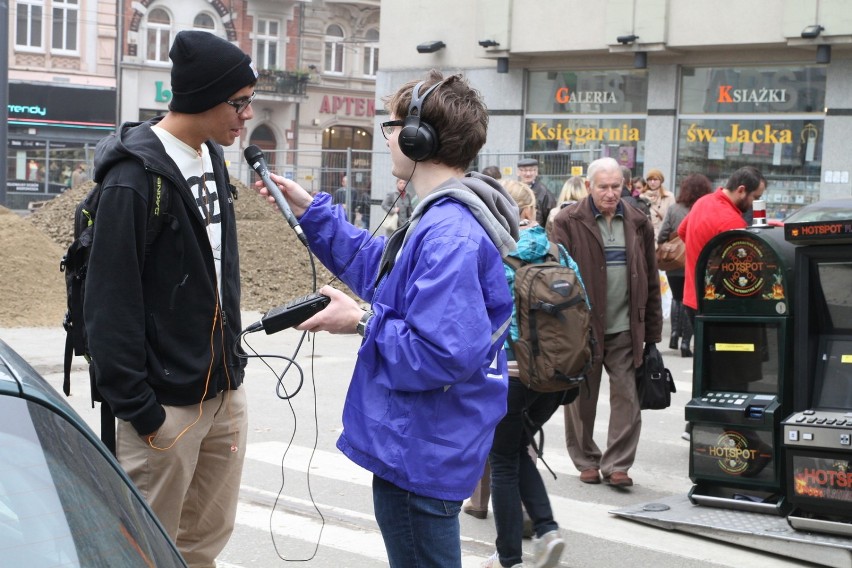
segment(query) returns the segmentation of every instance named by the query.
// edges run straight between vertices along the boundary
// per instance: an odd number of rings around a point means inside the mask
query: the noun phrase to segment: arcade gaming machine
[[[686,404],[685,415],[692,427],[690,446],[689,475],[694,484],[688,497],[693,504],[780,515],[786,515],[788,508],[784,495],[784,460],[780,423],[792,410],[792,315],[794,246],[785,240],[783,228],[763,225],[721,233],[709,241],[700,254],[696,268],[698,308],[695,326],[695,352],[692,400]]]
[[[793,303],[797,321],[794,336],[796,355],[794,367],[794,413],[783,421],[788,499],[793,508],[786,520],[796,529],[852,536],[852,209],[845,209],[846,220],[830,220],[785,224],[784,230],[788,241],[796,244],[795,265],[797,295]]]

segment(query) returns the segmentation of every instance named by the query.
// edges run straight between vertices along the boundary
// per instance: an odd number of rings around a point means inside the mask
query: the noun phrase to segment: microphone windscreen
[[[263,152],[257,145],[251,145],[244,149],[244,157],[250,164],[255,161],[259,158],[263,158]]]

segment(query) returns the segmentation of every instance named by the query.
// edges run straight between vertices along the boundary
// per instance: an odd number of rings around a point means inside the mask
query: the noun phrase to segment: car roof
[[[88,438],[97,440],[97,437],[80,416],[35,369],[4,341],[0,338],[0,396],[14,396],[31,400],[39,403],[62,415],[84,433]]]
[[[801,223],[821,221],[835,221],[852,219],[852,198],[839,198],[820,201],[807,205],[796,211],[784,219],[784,223]]]

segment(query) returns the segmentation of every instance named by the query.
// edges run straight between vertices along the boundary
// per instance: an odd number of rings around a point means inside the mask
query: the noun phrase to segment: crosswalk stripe
[[[272,515],[272,530],[276,537],[293,538],[308,543],[316,543],[319,538],[322,546],[356,554],[370,559],[387,561],[384,545],[381,535],[376,531],[363,530],[334,525],[326,521],[324,528],[320,520],[299,514],[288,513],[279,506]],[[237,523],[259,530],[266,531],[270,530],[270,508],[248,503],[240,503],[237,512]],[[313,550],[312,546],[306,546],[305,553],[309,555]],[[301,558],[294,557],[289,560],[297,560]],[[326,506],[319,506],[322,511]]]
[[[306,473],[310,462],[311,475],[317,475],[321,477],[368,487],[372,485],[372,474],[354,463],[338,451],[313,450],[302,446],[292,445],[288,449],[284,442],[272,442],[250,443],[247,448],[246,458],[280,467],[282,458],[284,456],[284,466],[289,469]],[[287,454],[283,456],[286,449]]]
[[[315,543],[319,537],[321,548],[326,547],[345,552],[351,552],[375,560],[387,563],[387,559],[383,541],[373,515],[326,504],[314,504],[309,501],[284,495],[278,496],[271,492],[243,486],[243,494],[251,493],[272,503],[277,497],[278,501],[274,516],[273,532],[279,537],[290,538],[309,543]],[[270,507],[241,500],[238,506],[236,523],[265,533],[269,531]],[[353,518],[370,523],[370,528],[360,530],[335,525],[327,519],[320,537],[321,520],[303,514],[286,512],[286,504],[303,510],[312,509],[316,505],[323,515]],[[477,568],[486,557],[469,554],[463,551],[462,562],[463,568]],[[493,543],[487,543],[462,535],[462,544],[484,545],[491,546]],[[219,568],[242,568],[241,566],[217,562]]]

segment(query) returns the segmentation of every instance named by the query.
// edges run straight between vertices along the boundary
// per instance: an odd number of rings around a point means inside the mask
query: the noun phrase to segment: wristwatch
[[[367,324],[374,314],[372,310],[365,311],[365,312],[356,326],[356,331],[360,336],[364,337]]]

